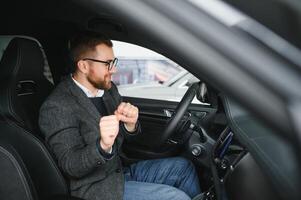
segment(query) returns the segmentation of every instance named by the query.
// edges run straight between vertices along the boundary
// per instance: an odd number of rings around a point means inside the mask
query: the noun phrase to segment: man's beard
[[[96,88],[98,89],[107,90],[111,88],[111,78],[110,80],[109,75],[105,75],[103,80],[96,80],[92,78],[89,76],[88,75],[87,79],[89,82],[90,83]]]

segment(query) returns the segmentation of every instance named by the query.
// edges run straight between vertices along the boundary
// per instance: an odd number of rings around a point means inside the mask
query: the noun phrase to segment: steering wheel
[[[176,131],[177,126],[187,110],[192,101],[196,95],[199,89],[199,82],[195,82],[197,83],[194,83],[190,86],[181,100],[177,106],[172,116],[168,122],[165,129],[162,134],[157,144],[158,147],[163,146],[167,141]]]

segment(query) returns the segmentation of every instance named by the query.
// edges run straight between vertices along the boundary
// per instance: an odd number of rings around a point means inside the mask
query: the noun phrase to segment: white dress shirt
[[[80,83],[77,81],[71,76],[76,85],[82,89],[82,90],[87,96],[87,97],[91,98],[89,97],[102,97],[104,93],[104,90],[98,89],[98,90],[96,95],[92,95],[94,94],[88,89]]]

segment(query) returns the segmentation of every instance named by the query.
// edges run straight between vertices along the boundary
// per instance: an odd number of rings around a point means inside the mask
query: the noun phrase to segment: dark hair
[[[76,69],[77,62],[85,56],[85,54],[91,51],[94,51],[96,46],[100,44],[104,44],[108,46],[108,47],[112,47],[113,46],[112,42],[103,35],[97,33],[91,32],[80,32],[70,39],[69,43],[70,57],[72,61],[72,67],[71,71],[74,72]]]

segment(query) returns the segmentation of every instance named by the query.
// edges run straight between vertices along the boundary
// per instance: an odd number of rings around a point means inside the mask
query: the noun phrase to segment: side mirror
[[[208,103],[208,92],[206,84],[202,82],[200,82],[199,85],[199,89],[196,96],[197,96],[197,98],[200,102],[204,103]]]

